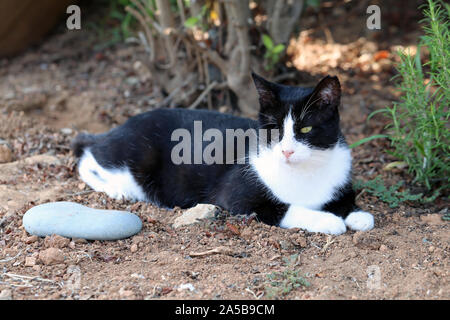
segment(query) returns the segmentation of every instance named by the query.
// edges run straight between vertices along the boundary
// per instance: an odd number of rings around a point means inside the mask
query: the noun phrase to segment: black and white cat
[[[374,225],[374,216],[357,208],[351,178],[351,153],[340,130],[338,109],[340,102],[341,90],[338,78],[327,76],[314,88],[303,88],[274,84],[254,74],[253,78],[259,94],[260,110],[258,121],[209,111],[178,109],[158,109],[132,117],[124,124],[105,133],[97,135],[81,134],[74,140],[73,147],[75,155],[80,158],[78,168],[81,179],[95,190],[107,193],[110,197],[149,201],[159,206],[188,208],[200,203],[216,204],[234,214],[250,214],[255,212],[260,221],[285,228],[301,228],[313,232],[321,232],[329,234],[343,234],[348,227],[354,230],[371,230]],[[178,142],[173,140],[172,132],[180,128],[189,133],[194,133],[194,122],[201,122],[204,130],[214,129],[221,134],[230,129],[257,129],[278,130],[278,139],[268,137],[267,143],[247,152],[245,163],[238,164],[236,155],[233,162],[206,164],[174,163],[172,151]]]

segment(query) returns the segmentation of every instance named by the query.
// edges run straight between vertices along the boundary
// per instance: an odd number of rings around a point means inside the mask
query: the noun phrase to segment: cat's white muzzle
[[[311,150],[308,146],[304,144],[299,142],[291,143],[284,143],[282,142],[275,145],[272,151],[275,155],[279,158],[280,162],[288,164],[297,164],[308,160],[311,156]]]

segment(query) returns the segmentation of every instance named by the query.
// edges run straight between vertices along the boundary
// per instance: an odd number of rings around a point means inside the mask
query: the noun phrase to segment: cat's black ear
[[[262,108],[269,105],[274,105],[277,99],[276,90],[276,85],[273,83],[256,74],[252,72],[252,77],[259,96],[259,99],[261,107]]]
[[[333,75],[333,77],[328,75],[320,81],[314,90],[313,98],[317,100],[316,104],[322,107],[328,106],[332,106],[336,107],[340,105],[341,92],[341,88],[340,83],[337,77]]]

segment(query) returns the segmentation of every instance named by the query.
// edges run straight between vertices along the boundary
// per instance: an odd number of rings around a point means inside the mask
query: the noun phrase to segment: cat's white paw
[[[308,231],[313,232],[319,232],[329,234],[337,235],[342,234],[346,232],[346,226],[343,219],[339,217],[332,214],[329,214],[329,216],[323,217],[319,219],[312,225],[307,228]]]
[[[338,235],[346,232],[346,226],[343,219],[331,213],[319,211],[311,210],[304,208],[293,206],[291,206],[283,218],[280,223],[280,227],[285,228],[299,228],[304,229],[310,232],[319,232],[329,234]]]
[[[350,229],[358,231],[364,231],[371,230],[374,226],[374,220],[373,216],[369,213],[362,211],[356,211],[351,213],[350,213],[345,220],[345,223]]]

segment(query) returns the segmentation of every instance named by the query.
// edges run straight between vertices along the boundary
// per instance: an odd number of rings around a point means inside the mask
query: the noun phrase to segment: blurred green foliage
[[[275,64],[279,62],[282,53],[285,49],[285,45],[283,44],[279,44],[275,45],[272,39],[269,35],[263,33],[262,37],[262,41],[266,50],[264,57],[266,61],[265,68],[267,70],[272,70]]]
[[[96,50],[100,50],[123,41],[132,35],[133,28],[136,24],[136,19],[129,13],[125,9],[126,6],[132,6],[131,0],[104,0],[99,2],[99,5],[105,8],[106,14],[102,14],[101,18],[95,22],[91,21],[86,26],[94,31],[100,40],[95,47]]]

